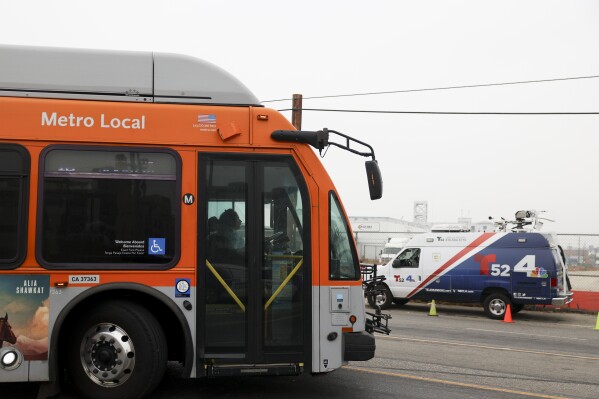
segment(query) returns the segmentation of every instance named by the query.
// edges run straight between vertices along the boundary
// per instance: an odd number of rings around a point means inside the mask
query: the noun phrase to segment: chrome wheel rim
[[[380,293],[376,295],[375,299],[375,303],[377,306],[381,306],[386,303],[386,294],[384,293]]]
[[[504,314],[506,309],[506,305],[504,301],[500,299],[493,299],[489,304],[489,309],[491,313],[497,316],[500,316]]]
[[[83,337],[80,348],[80,357],[83,368],[90,379],[96,384],[103,387],[113,387],[120,386],[130,378],[135,366],[135,351],[134,344],[125,330],[115,324],[107,323],[101,323],[89,329]]]

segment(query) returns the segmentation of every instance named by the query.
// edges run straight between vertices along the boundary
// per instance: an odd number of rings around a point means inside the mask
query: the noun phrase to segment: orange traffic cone
[[[511,312],[511,308],[510,304],[507,304],[507,306],[505,314],[503,321],[504,322],[509,323],[513,323]]]

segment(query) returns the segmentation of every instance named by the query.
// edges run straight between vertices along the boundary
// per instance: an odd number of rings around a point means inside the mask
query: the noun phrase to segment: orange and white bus
[[[83,398],[142,398],[160,382],[168,361],[180,362],[182,377],[249,375],[286,375],[331,372],[350,360],[368,360],[374,356],[375,340],[368,332],[358,257],[347,217],[333,184],[313,148],[320,149],[333,145],[372,158],[365,162],[371,199],[381,198],[382,183],[372,147],[334,131],[299,132],[278,112],[265,108],[243,84],[222,69],[198,59],[173,54],[0,46],[0,382],[42,381],[42,396],[55,392],[63,370]],[[342,138],[337,142],[328,139],[334,134]]]

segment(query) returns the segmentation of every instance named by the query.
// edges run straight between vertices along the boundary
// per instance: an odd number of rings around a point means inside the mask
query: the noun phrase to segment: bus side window
[[[180,158],[171,150],[110,147],[54,146],[42,152],[40,195],[41,210],[38,214],[38,259],[43,266],[53,268],[77,266],[83,268],[167,268],[174,265],[179,255],[180,183]]]
[[[23,147],[16,145],[0,145],[0,269],[19,267],[25,257],[27,238],[27,233],[26,229],[30,160],[29,154]]]

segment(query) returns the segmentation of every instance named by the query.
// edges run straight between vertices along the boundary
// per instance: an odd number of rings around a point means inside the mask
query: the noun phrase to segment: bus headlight
[[[22,364],[23,360],[23,356],[19,350],[13,347],[6,347],[1,349],[0,350],[0,368],[7,370],[14,370],[18,368]]]

